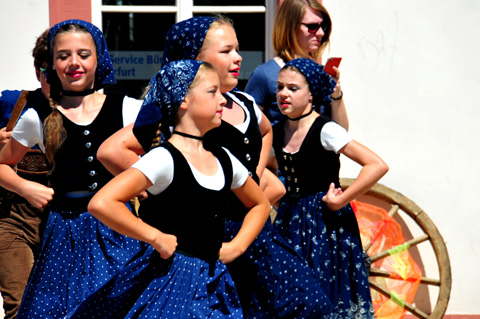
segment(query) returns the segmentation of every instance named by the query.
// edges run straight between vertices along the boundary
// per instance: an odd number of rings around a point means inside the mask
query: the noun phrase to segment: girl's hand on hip
[[[171,257],[175,251],[178,244],[177,241],[177,237],[173,235],[169,234],[161,233],[160,231],[161,234],[156,241],[155,240],[152,244],[153,248],[158,251],[163,259],[167,259]]]
[[[329,187],[329,189],[326,195],[324,195],[322,199],[330,210],[334,211],[338,210],[344,206],[341,200],[340,196],[343,192],[344,191],[340,188],[335,188],[335,184],[331,183]]]
[[[224,242],[219,252],[219,260],[223,262],[225,264],[227,264],[233,261],[240,256],[243,252],[240,250],[236,248],[234,244],[228,242]]]

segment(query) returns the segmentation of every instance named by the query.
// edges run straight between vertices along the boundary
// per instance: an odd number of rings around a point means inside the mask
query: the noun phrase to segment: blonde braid
[[[59,97],[59,91],[56,85],[51,85],[51,93],[49,101],[52,111],[45,119],[43,125],[44,134],[45,156],[47,161],[50,165],[49,173],[51,174],[55,167],[55,162],[54,157],[57,152],[66,139],[67,135],[66,131],[63,125],[63,120],[61,115],[58,109],[58,101],[54,99]]]

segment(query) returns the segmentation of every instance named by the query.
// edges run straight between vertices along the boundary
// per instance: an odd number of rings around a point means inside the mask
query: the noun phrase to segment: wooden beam
[[[50,27],[62,21],[70,19],[79,19],[84,20],[90,22],[92,21],[92,11],[91,0],[49,0]]]

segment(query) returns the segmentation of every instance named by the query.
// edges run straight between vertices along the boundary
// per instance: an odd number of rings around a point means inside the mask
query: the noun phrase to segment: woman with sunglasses
[[[259,106],[274,126],[283,116],[278,109],[276,100],[277,78],[279,72],[286,62],[298,58],[309,58],[320,64],[322,55],[328,44],[331,31],[331,20],[328,12],[322,4],[322,0],[284,0],[279,8],[274,22],[272,39],[276,57],[257,67],[252,74],[246,86],[245,91],[254,97]],[[333,78],[337,84],[331,96],[332,101],[331,108],[322,110],[322,114],[326,115],[348,130],[348,118],[340,84],[340,71],[335,67],[336,74]]]

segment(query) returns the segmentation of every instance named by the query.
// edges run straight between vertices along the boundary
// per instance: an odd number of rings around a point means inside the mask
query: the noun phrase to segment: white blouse
[[[148,152],[138,161],[131,166],[137,169],[145,175],[150,180],[153,185],[147,190],[154,195],[159,194],[169,186],[173,180],[174,168],[174,162],[171,154],[165,147],[157,147]],[[213,190],[219,190],[223,188],[225,184],[225,178],[221,164],[217,158],[218,168],[217,173],[212,176],[208,176],[201,173],[189,163],[191,169],[196,180],[202,187]],[[235,189],[243,185],[246,181],[248,177],[248,171],[238,159],[234,156],[224,147],[232,162],[233,176],[232,183],[230,188]]]
[[[12,137],[21,144],[26,147],[32,147],[37,144],[38,144],[42,151],[46,150],[43,144],[43,125],[36,110],[29,107],[19,119],[12,133]],[[143,101],[125,96],[122,106],[123,125],[126,126],[134,122],[141,107]],[[88,126],[89,123],[83,124]]]

